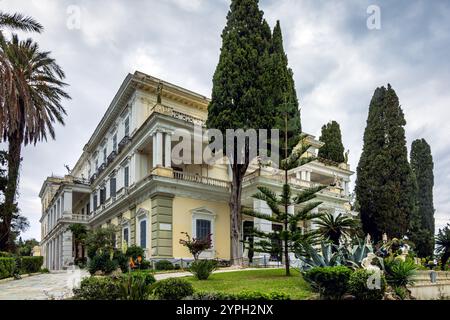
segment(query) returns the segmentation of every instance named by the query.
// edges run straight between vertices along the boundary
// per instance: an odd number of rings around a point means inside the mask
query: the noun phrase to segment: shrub
[[[101,271],[106,274],[109,274],[117,269],[119,265],[117,261],[111,259],[110,254],[106,253],[102,253],[93,257],[90,261],[88,266],[88,270],[91,274],[95,274],[95,272],[100,271]]]
[[[143,249],[140,247],[135,245],[131,245],[133,246],[128,247],[126,251],[126,256],[129,257],[133,258],[133,260],[135,260],[140,256],[142,259],[144,256],[144,249]]]
[[[167,270],[173,270],[174,268],[174,266],[170,261],[166,260],[160,260],[155,263],[155,269],[158,270],[162,270],[160,271]]]
[[[416,272],[417,268],[413,261],[409,260],[404,261],[397,259],[387,258],[384,262],[386,274],[386,279],[389,284],[394,287],[405,287],[410,284],[414,284],[412,278]]]
[[[193,295],[194,291],[192,284],[186,280],[178,278],[171,278],[163,280],[157,282],[152,286],[151,291],[155,298],[162,300],[180,300],[186,297]]]
[[[40,271],[43,264],[43,257],[41,256],[23,256],[25,257],[16,258],[21,260],[20,266],[21,264],[20,272],[23,273],[36,273]]]
[[[0,257],[0,279],[11,277],[13,276],[16,264],[15,260],[14,258]]]
[[[139,267],[142,270],[147,270],[152,269],[152,266],[150,261],[146,260],[142,260]]]
[[[121,296],[121,292],[120,281],[117,280],[110,277],[98,277],[94,276],[92,277],[86,278],[81,281],[80,288],[73,289],[74,299],[79,300],[118,300]]]
[[[150,290],[150,286],[156,281],[153,275],[148,273],[133,272],[123,275],[121,278],[121,299],[126,300],[147,300]]]
[[[349,292],[353,295],[359,300],[380,300],[383,298],[386,287],[386,282],[385,278],[381,273],[380,284],[380,289],[369,289],[367,283],[369,278],[374,272],[369,272],[363,269],[358,269],[351,274],[348,285],[349,287]]]
[[[192,300],[257,300],[261,301],[274,300],[290,300],[290,296],[288,294],[280,292],[275,292],[264,293],[257,291],[243,291],[235,294],[231,293],[217,292],[204,292],[200,291],[193,294],[192,296]]]
[[[348,284],[349,279],[352,272],[348,267],[342,266],[336,266],[332,267],[315,267],[305,272],[304,275],[305,280],[309,282],[313,288],[319,292],[322,299],[339,300],[347,292]]]
[[[43,268],[39,271],[42,273],[47,274],[45,273],[50,273],[50,270],[47,268]]]
[[[0,259],[1,257],[8,258],[13,257],[13,254],[12,254],[8,252],[0,251]]]
[[[129,260],[125,254],[119,250],[115,250],[113,256],[113,260],[116,261],[117,264],[120,268],[122,272],[128,272],[129,266]]]
[[[217,262],[213,260],[196,260],[191,264],[190,269],[190,270],[198,280],[207,280],[210,275],[217,267]]]

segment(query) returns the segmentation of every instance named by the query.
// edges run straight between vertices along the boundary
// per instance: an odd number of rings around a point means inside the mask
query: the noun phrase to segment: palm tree
[[[0,11],[0,33],[2,33],[2,29],[5,28],[13,29],[23,31],[41,32],[43,29],[42,25],[40,24],[32,18],[18,13],[12,14],[5,13]]]
[[[53,122],[64,124],[63,115],[67,114],[61,103],[62,98],[71,98],[63,89],[67,85],[62,80],[66,77],[63,71],[50,56],[50,52],[41,52],[38,45],[30,39],[21,42],[14,33],[9,41],[1,37],[0,41],[0,139],[4,142],[8,141],[8,183],[6,188],[0,230],[0,248],[7,248],[10,244],[10,229],[13,213],[16,208],[15,199],[17,192],[22,145],[35,144],[39,141],[47,140],[47,134],[54,138],[55,134]]]
[[[334,245],[339,246],[339,242],[342,236],[350,236],[357,230],[358,224],[353,218],[343,215],[340,213],[335,218],[333,214],[327,212],[319,217],[315,222],[318,227],[317,231],[321,236],[330,240]]]
[[[447,224],[445,228],[439,230],[438,234],[436,237],[436,249],[437,253],[441,255],[441,269],[444,270],[448,260],[449,260],[450,256],[450,224]]]

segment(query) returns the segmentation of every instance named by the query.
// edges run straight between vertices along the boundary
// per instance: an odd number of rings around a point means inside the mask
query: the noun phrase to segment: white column
[[[273,215],[271,210],[265,201],[257,199],[253,199],[253,206],[254,210],[263,214],[267,214],[269,216]],[[254,218],[254,228],[260,231],[267,232],[272,232],[272,222],[270,221],[258,218]],[[261,264],[264,264],[264,256],[267,264],[268,263],[270,258],[270,254],[266,253],[255,252],[255,258],[260,258],[261,260]],[[255,242],[259,240],[258,238],[255,238]]]
[[[65,191],[63,195],[63,210],[62,214],[67,214],[71,215],[72,213],[72,190],[67,190],[69,191]]]
[[[152,166],[153,168],[156,167],[156,152],[157,142],[156,133],[153,133],[152,137],[153,139],[152,157]]]
[[[306,171],[306,181],[311,181],[311,172],[310,171]]]
[[[306,181],[306,172],[305,171],[301,171],[301,180]]]
[[[171,135],[170,133],[166,133],[164,134],[165,138],[165,140],[164,147],[165,145],[164,158],[165,162],[164,166],[168,168],[172,167],[171,166]]]
[[[157,132],[156,135],[156,166],[162,166],[163,164],[163,141],[163,133],[161,132]]]
[[[72,262],[74,262],[74,258],[72,254],[72,235],[71,231],[67,230],[61,235],[62,243],[62,259],[63,263],[62,266],[65,266]]]
[[[299,180],[301,180],[301,175],[300,171],[297,171],[296,174],[296,178]]]

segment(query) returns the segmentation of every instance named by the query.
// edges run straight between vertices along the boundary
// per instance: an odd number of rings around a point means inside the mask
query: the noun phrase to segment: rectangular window
[[[126,118],[124,122],[124,136],[129,136],[129,117],[126,117]]]
[[[90,203],[87,203],[86,208],[86,213],[89,214],[90,214]]]
[[[127,227],[123,229],[123,241],[125,241],[128,245],[129,241],[129,231],[128,227]]]
[[[105,203],[106,197],[106,188],[104,187],[103,186],[100,190],[100,203],[101,205]]]
[[[127,165],[124,169],[124,185],[125,187],[129,187],[129,168]]]
[[[117,134],[114,134],[113,137],[113,151],[117,151]]]
[[[97,172],[98,168],[98,159],[95,159],[95,169]]]
[[[142,248],[146,248],[146,242],[147,244],[146,235],[146,220],[142,220],[140,223],[140,247]]]
[[[116,195],[116,178],[114,177],[113,176],[110,180],[110,195],[111,197],[115,197]]]
[[[196,238],[199,239],[206,239],[207,237],[211,232],[211,222],[210,220],[198,219],[196,221]]]
[[[97,202],[98,198],[97,193],[95,193],[93,199],[93,201],[94,211],[98,210],[97,209]]]
[[[103,163],[106,163],[107,159],[107,150],[106,146],[103,150]]]

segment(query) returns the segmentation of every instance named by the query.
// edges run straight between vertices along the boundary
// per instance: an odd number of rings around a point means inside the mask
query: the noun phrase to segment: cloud
[[[350,150],[351,168],[356,169],[362,146],[362,140],[370,99],[376,87],[391,83],[399,96],[407,121],[406,129],[408,145],[416,138],[425,138],[431,145],[435,163],[435,191],[436,225],[441,228],[450,218],[450,185],[450,148],[446,138],[450,128],[447,120],[450,115],[448,85],[450,81],[450,64],[447,56],[450,49],[450,4],[446,1],[388,1],[368,0],[328,1],[306,0],[261,0],[260,4],[271,27],[280,18],[288,59],[294,72],[297,90],[302,110],[302,123],[305,131],[319,135],[321,126],[333,118],[340,123],[345,147]],[[43,35],[32,35],[44,49],[49,50],[66,72],[69,92],[73,99],[65,103],[68,114],[66,127],[56,126],[57,140],[25,148],[21,177],[19,205],[22,211],[31,221],[31,228],[24,236],[40,238],[40,205],[37,191],[47,175],[65,173],[64,164],[73,166],[94,129],[100,120],[126,74],[137,69],[208,96],[211,91],[213,73],[217,64],[221,45],[220,35],[225,24],[230,1],[193,0],[135,1],[131,4],[123,1],[52,0],[2,0],[2,10],[9,12],[21,12],[33,16],[46,27]],[[371,3],[381,7],[381,30],[368,30],[366,24],[367,15],[366,10]],[[67,29],[68,9],[70,5],[80,6],[81,14],[81,28],[74,30]]]

